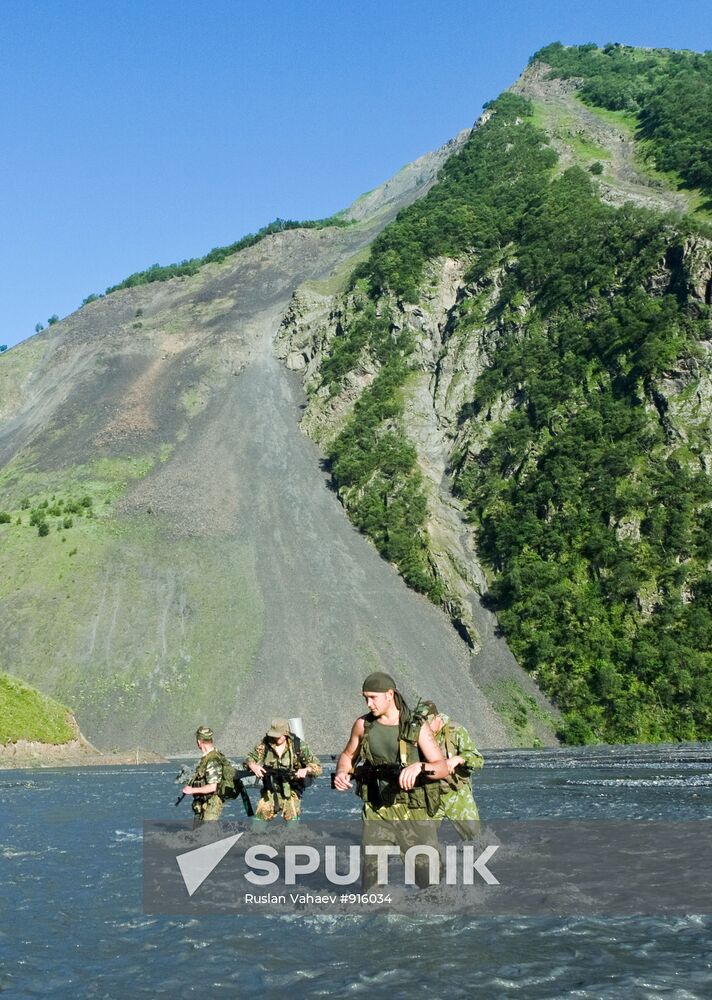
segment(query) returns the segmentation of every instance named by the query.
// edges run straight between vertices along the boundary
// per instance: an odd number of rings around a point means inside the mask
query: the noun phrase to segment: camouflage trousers
[[[378,878],[378,858],[371,854],[366,854],[364,849],[368,846],[398,846],[402,859],[410,847],[422,846],[438,848],[437,832],[438,822],[429,816],[425,808],[410,808],[404,804],[397,804],[377,809],[365,802],[363,808],[362,859],[362,889],[366,890],[380,884]],[[415,882],[420,888],[431,884],[429,858],[421,854],[416,857],[414,869]]]
[[[435,819],[441,821],[447,818],[464,841],[476,838],[479,834],[480,829],[479,814],[469,783],[457,789],[446,792],[442,797]]]
[[[194,797],[192,807],[194,815],[193,826],[195,827],[204,822],[219,820],[224,806],[223,800],[216,794],[215,794],[206,799],[198,797]]]
[[[254,819],[264,821],[270,821],[280,814],[285,821],[298,821],[300,816],[300,797],[294,792],[287,798],[273,792],[263,792],[256,807]]]

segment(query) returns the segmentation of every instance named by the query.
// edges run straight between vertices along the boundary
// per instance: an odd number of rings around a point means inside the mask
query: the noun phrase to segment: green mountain
[[[189,749],[198,723],[212,724],[224,749],[237,751],[255,744],[272,717],[303,717],[310,744],[318,751],[334,750],[344,743],[355,716],[362,710],[361,679],[376,668],[391,670],[409,699],[434,697],[466,723],[484,746],[553,741],[552,708],[493,629],[478,660],[441,610],[407,588],[398,574],[350,524],[322,469],[323,457],[297,426],[304,400],[298,380],[273,357],[274,338],[295,290],[306,282],[335,288],[397,212],[430,190],[443,163],[467,140],[469,129],[446,147],[415,162],[333,220],[306,227],[280,223],[203,259],[137,273],[102,297],[90,296],[80,310],[4,354],[0,362],[0,667],[73,707],[83,733],[101,748]]]
[[[186,749],[199,722],[214,725],[226,750],[250,746],[272,716],[302,716],[315,749],[334,750],[361,708],[359,681],[374,668],[392,671],[409,698],[432,697],[471,729],[482,746],[579,741],[710,739],[712,627],[712,377],[710,307],[712,299],[711,56],[615,46],[566,48],[556,44],[538,52],[518,82],[488,106],[475,128],[416,162],[335,218],[305,225],[278,220],[257,234],[193,260],[139,272],[0,358],[0,667],[75,708],[82,730],[99,746]]]
[[[304,380],[309,399],[302,426],[327,452],[339,496],[355,522],[412,587],[443,607],[475,648],[488,635],[481,604],[493,609],[511,650],[563,713],[561,735],[574,742],[709,739],[712,735],[712,325],[712,54],[553,44],[536,55],[517,84],[490,104],[463,148],[447,160],[436,185],[382,232],[339,290],[300,288],[282,324],[280,355]]]

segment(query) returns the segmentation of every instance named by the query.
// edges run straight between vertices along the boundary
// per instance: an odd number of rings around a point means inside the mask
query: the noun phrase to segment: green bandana
[[[393,678],[386,673],[377,671],[367,676],[362,685],[362,692],[383,693],[389,690],[396,691],[396,684]]]

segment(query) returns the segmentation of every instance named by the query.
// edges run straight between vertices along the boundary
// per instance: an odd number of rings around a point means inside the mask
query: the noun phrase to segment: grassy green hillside
[[[75,733],[67,720],[69,709],[10,675],[0,672],[0,744],[23,740],[54,744],[65,743],[75,738]]]
[[[0,374],[0,646],[3,669],[72,706],[85,736],[101,749],[142,745],[170,751],[184,746],[199,723],[209,721],[226,747],[250,746],[273,715],[303,715],[312,746],[331,750],[353,719],[353,694],[365,673],[376,666],[405,664],[414,690],[427,690],[442,661],[439,691],[473,691],[467,702],[491,746],[506,743],[507,735],[489,701],[475,697],[466,651],[442,617],[427,609],[355,535],[320,474],[319,456],[296,428],[297,394],[272,354],[274,329],[297,287],[307,280],[331,282],[334,273],[365,248],[396,210],[420,192],[446,154],[443,150],[373,203],[376,221],[302,228],[282,227],[249,246],[163,282],[154,274],[94,301],[4,357]]]
[[[116,517],[116,503],[154,468],[161,468],[171,449],[138,457],[106,458],[51,472],[37,469],[26,456],[8,464],[0,475],[0,598],[8,667],[20,666],[27,681],[47,688],[72,705],[87,732],[100,734],[104,746],[119,745],[129,730],[149,742],[169,719],[205,714],[221,725],[229,707],[213,695],[215,685],[230,691],[241,677],[237,663],[250,662],[262,631],[263,610],[255,582],[254,555],[248,542],[229,554],[218,541],[190,538],[182,540],[183,561],[180,575],[175,568],[175,539],[172,526],[151,511],[121,518]]]
[[[104,746],[121,745],[122,735],[130,730],[149,742],[170,719],[209,715],[216,726],[223,724],[230,706],[213,695],[215,690],[232,691],[242,676],[240,665],[251,662],[264,627],[261,600],[255,584],[254,555],[248,543],[228,553],[218,540],[183,539],[181,574],[175,569],[175,542],[170,529],[160,518],[150,516],[115,519],[110,513],[75,519],[71,528],[65,529],[66,518],[49,516],[46,536],[29,523],[28,511],[12,511],[12,523],[0,526],[0,594],[6,618],[5,634],[11,636],[13,661],[24,661],[26,676],[33,682],[45,684],[73,705],[87,731],[101,734]]]
[[[549,64],[557,78],[581,80],[580,96],[589,106],[625,112],[635,117],[643,157],[649,159],[658,170],[671,174],[671,182],[702,191],[712,201],[712,53],[664,50],[642,50],[620,45],[608,45],[601,49],[592,44],[566,48],[558,42],[543,49],[532,58]]]
[[[450,317],[446,338],[463,349],[487,332],[487,360],[457,417],[457,448],[451,457],[455,486],[477,531],[479,553],[491,582],[489,598],[513,652],[566,714],[561,736],[573,742],[712,739],[712,481],[709,475],[709,398],[705,402],[711,310],[694,286],[686,247],[704,228],[698,219],[673,217],[630,203],[615,206],[602,201],[594,170],[558,169],[558,156],[537,122],[530,102],[506,93],[490,106],[490,117],[443,170],[439,183],[381,234],[355,276],[351,302],[322,370],[322,389],[336,395],[356,360],[368,356],[379,371],[332,447],[332,471],[353,518],[413,585],[439,600],[438,585],[428,574],[427,506],[404,418],[403,391],[419,363],[411,332],[402,319],[402,303],[421,303],[430,293],[428,263],[441,255],[466,261],[465,291]],[[570,50],[555,45],[538,54],[561,75],[584,78],[583,99],[638,115],[641,158],[654,156],[657,167],[708,193],[704,163],[712,163],[712,130],[706,127],[711,58],[685,53],[640,53],[618,47]],[[664,387],[671,378],[676,388],[673,407]],[[575,140],[590,153],[595,146],[579,135]]]

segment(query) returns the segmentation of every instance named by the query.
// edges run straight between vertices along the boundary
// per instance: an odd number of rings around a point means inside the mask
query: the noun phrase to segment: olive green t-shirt
[[[399,725],[391,726],[375,722],[369,729],[368,738],[368,746],[372,757],[375,763],[399,763]]]

